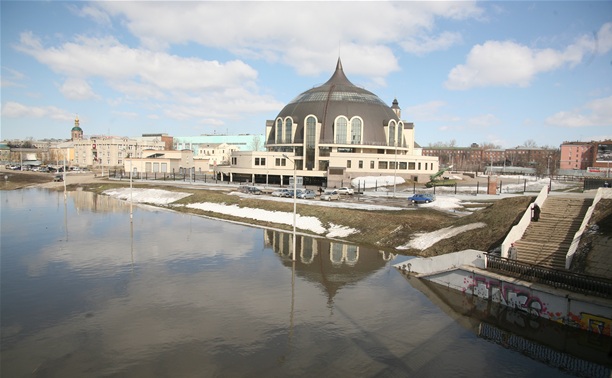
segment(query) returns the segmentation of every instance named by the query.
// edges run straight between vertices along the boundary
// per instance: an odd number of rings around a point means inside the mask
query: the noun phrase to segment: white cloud
[[[608,127],[612,125],[612,96],[609,97],[597,99],[590,102],[579,108],[566,111],[559,112],[547,118],[546,123],[553,126],[572,127],[606,126]]]
[[[462,38],[459,33],[449,32],[444,32],[439,35],[434,37],[427,35],[416,36],[405,40],[400,43],[404,50],[418,55],[424,55],[436,51],[445,50],[454,45],[462,42]]]
[[[3,66],[2,67],[2,71],[8,73],[8,75],[3,73],[0,80],[0,87],[14,87],[16,86],[23,87],[23,84],[19,83],[26,78],[26,75],[19,71]]]
[[[602,26],[597,34],[597,38],[582,36],[562,51],[551,49],[536,49],[511,41],[488,41],[480,45],[474,46],[467,56],[465,64],[458,65],[450,71],[445,86],[452,90],[463,90],[475,87],[500,86],[513,86],[528,87],[537,74],[554,70],[566,65],[573,66],[580,64],[587,55],[607,53],[612,47],[612,23],[607,23]]]
[[[96,94],[86,81],[92,78],[102,78],[109,87],[121,93],[125,99],[115,99],[113,103],[157,101],[174,119],[187,119],[193,117],[231,117],[237,114],[248,114],[279,109],[283,106],[269,95],[259,95],[256,81],[257,73],[253,68],[241,61],[235,60],[222,63],[218,61],[190,57],[186,58],[162,52],[151,51],[140,48],[131,48],[111,37],[101,38],[77,37],[74,41],[68,42],[56,47],[44,47],[40,40],[30,32],[22,33],[18,50],[32,56],[55,71],[68,77],[59,90],[69,99],[96,98]],[[171,110],[178,110],[183,109],[174,115]]]
[[[434,100],[429,102],[408,107],[402,112],[402,118],[414,119],[420,122],[426,121],[431,122],[456,122],[460,121],[460,118],[456,116],[452,116],[444,113],[444,109],[447,105],[447,103],[443,101]]]
[[[372,52],[385,52],[383,56],[360,54],[353,72],[374,76],[373,81],[380,82],[380,78],[397,69],[397,62],[386,63],[392,44],[404,45],[409,51],[417,51],[414,41],[415,36],[430,35],[438,19],[458,20],[481,17],[483,11],[476,2],[352,2],[349,7],[347,2],[319,2],[313,3],[291,2],[99,2],[93,5],[112,16],[124,18],[126,27],[149,49],[163,50],[172,45],[193,42],[204,46],[228,50],[243,58],[257,58],[272,62],[282,62],[295,68],[298,73],[315,75],[321,73],[340,52],[342,57],[360,53],[360,48]],[[426,50],[444,49],[460,40],[458,33],[446,32],[434,38],[427,38]],[[426,49],[420,48],[417,53],[424,53]],[[375,59],[378,65],[370,63]]]
[[[53,106],[40,107],[24,105],[20,103],[10,101],[4,104],[2,108],[2,117],[15,118],[29,117],[38,118],[49,118],[62,121],[74,121],[74,115],[66,111]]]
[[[91,87],[85,80],[73,78],[70,78],[65,81],[63,85],[59,88],[61,93],[67,98],[73,100],[82,100],[100,98],[96,95]]]
[[[111,80],[135,80],[153,85],[157,88],[164,90],[199,90],[224,88],[228,86],[238,86],[251,85],[257,77],[257,72],[242,61],[230,61],[224,64],[217,61],[208,61],[196,58],[185,58],[173,55],[141,49],[134,49],[122,44],[113,37],[97,38],[78,36],[74,42],[68,42],[59,47],[51,48],[44,48],[38,38],[31,33],[22,33],[18,50],[32,56],[55,71],[71,77],[100,77]],[[80,59],[73,59],[76,55]]]
[[[68,7],[78,16],[88,18],[101,25],[109,26],[112,24],[110,16],[107,13],[100,9],[89,5],[87,5],[80,8],[73,6]]]

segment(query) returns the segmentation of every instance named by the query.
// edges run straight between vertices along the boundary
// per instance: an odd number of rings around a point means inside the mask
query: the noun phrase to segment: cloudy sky
[[[340,56],[346,76],[354,83],[373,92],[390,105],[397,97],[404,120],[415,123],[417,142],[424,146],[442,142],[464,146],[474,143],[491,143],[511,148],[533,139],[539,146],[559,146],[562,142],[612,139],[612,1],[430,2],[281,2],[111,1],[105,2],[1,1],[1,139],[69,138],[76,115],[86,135],[108,135],[136,137],[144,133],[166,133],[175,137],[208,134],[264,133],[266,120],[274,118],[288,102],[302,92],[328,81]]]

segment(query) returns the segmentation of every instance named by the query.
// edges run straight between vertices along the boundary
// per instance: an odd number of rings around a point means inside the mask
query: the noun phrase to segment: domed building
[[[265,139],[266,152],[249,151],[233,153],[230,166],[218,166],[217,170],[224,180],[243,182],[266,183],[287,185],[295,167],[299,184],[329,187],[350,186],[351,180],[366,176],[400,176],[409,181],[427,181],[438,169],[438,157],[422,156],[421,150],[414,142],[414,124],[402,120],[400,107],[396,98],[390,107],[373,93],[351,83],[345,75],[342,64],[339,58],[334,73],[326,83],[301,93],[282,109],[274,120],[268,120],[266,124]]]
[[[71,130],[71,140],[73,141],[78,140],[82,140],[83,138],[83,131],[79,124],[80,124],[80,122],[77,115],[74,122],[74,126]]]

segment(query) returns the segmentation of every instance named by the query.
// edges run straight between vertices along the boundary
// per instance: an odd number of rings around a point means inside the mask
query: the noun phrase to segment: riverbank
[[[414,206],[405,200],[411,188],[397,187],[397,196],[378,193],[350,196],[345,196],[341,201],[328,203],[318,200],[298,200],[296,211],[298,220],[318,223],[322,232],[298,225],[298,232],[320,236],[339,238],[348,242],[365,245],[406,255],[432,256],[470,248],[486,251],[492,250],[500,244],[506,234],[532,200],[533,196],[462,196],[440,195],[434,204]],[[184,197],[173,202],[160,204],[146,199],[139,202],[214,218],[292,231],[293,200],[267,196],[247,195],[237,192],[237,186],[225,184],[210,185],[162,182],[139,182],[132,183],[140,191],[150,189],[187,193]],[[109,190],[129,187],[129,181],[108,180],[89,173],[68,173],[65,184],[68,190],[86,190],[102,194]],[[31,186],[63,191],[64,182],[53,182],[51,177],[33,172],[13,172],[8,181],[15,182],[14,189]],[[264,216],[252,217],[255,211],[263,212]],[[24,184],[28,179],[32,180],[30,185]],[[47,180],[41,182],[41,176]]]

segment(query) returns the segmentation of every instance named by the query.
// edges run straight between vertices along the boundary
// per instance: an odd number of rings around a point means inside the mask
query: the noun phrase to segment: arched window
[[[361,119],[357,118],[353,118],[351,122],[351,139],[350,143],[353,144],[361,144],[362,130],[362,123]]]
[[[396,137],[396,125],[394,121],[392,121],[389,125],[389,146],[393,146],[395,145]]]
[[[285,143],[291,143],[292,141],[292,120],[291,118],[287,118],[285,121]]]
[[[403,129],[405,127],[401,121],[398,125],[398,136],[397,138],[398,142],[398,146],[403,147],[404,147]]]
[[[315,158],[316,138],[316,118],[312,116],[308,116],[306,120],[306,127],[305,136],[306,134],[305,143],[306,147],[305,156],[305,165],[306,169],[310,170],[314,169]]]
[[[281,119],[278,119],[276,123],[276,127],[275,134],[276,132],[275,138],[275,142],[278,144],[282,143],[282,123]]]
[[[347,119],[343,117],[340,117],[336,119],[335,124],[335,143],[342,144],[346,144],[347,142],[347,128],[348,124]]]

